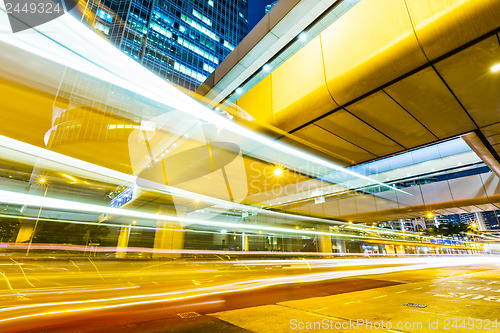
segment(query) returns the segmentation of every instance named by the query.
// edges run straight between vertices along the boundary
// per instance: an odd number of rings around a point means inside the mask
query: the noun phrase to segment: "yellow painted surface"
[[[272,73],[272,99],[274,115],[274,120],[278,127],[284,130],[290,130],[323,114],[338,106],[332,99],[325,84],[325,77],[324,73],[321,40],[320,35],[311,41]]]

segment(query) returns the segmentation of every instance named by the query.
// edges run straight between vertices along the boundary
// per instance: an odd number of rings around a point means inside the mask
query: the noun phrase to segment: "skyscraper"
[[[213,71],[246,35],[248,28],[248,9],[247,0],[89,0],[85,9],[82,20],[114,44],[124,52],[160,76],[176,84],[194,91]]]

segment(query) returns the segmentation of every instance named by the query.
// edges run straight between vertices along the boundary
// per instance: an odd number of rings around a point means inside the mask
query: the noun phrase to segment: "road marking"
[[[418,287],[418,288],[413,289],[415,290],[419,290],[424,288],[422,287]]]
[[[402,293],[407,292],[407,290],[404,290],[396,292],[396,294],[398,294]]]
[[[180,318],[187,319],[193,318],[201,316],[202,315],[196,312],[186,312],[184,313],[180,313],[176,315],[180,317]]]
[[[406,303],[402,305],[405,305],[403,306],[413,307],[420,308],[424,308],[428,306],[425,304],[408,303]]]
[[[383,297],[387,297],[389,295],[384,295],[380,296],[374,297],[374,299],[383,298]]]
[[[361,301],[357,300],[359,301],[353,301],[345,303],[344,302],[345,305],[354,303],[358,303]]]
[[[325,307],[321,308],[314,311],[319,311],[327,309],[327,307]]]
[[[330,318],[334,320],[341,321],[349,321],[349,319],[344,318],[340,318],[332,316],[328,314],[318,314],[318,313],[300,309],[295,307],[282,304],[275,304],[289,309],[298,310],[311,315],[323,318]]]

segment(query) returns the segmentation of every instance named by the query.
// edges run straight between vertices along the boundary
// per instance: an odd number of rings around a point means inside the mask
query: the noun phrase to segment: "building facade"
[[[247,0],[89,0],[82,16],[84,22],[131,57],[155,73],[173,83],[193,91],[204,81],[245,36],[248,30],[248,9]]]

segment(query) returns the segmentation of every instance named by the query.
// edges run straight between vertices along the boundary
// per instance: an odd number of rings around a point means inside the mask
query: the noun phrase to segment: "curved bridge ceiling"
[[[259,83],[238,99],[237,104],[258,121],[273,125],[308,143],[317,150],[329,155],[337,162],[343,165],[357,164],[473,131],[483,138],[497,159],[500,149],[500,72],[492,72],[492,66],[500,63],[500,0],[448,0],[444,1],[422,0],[379,0],[360,2]]]

